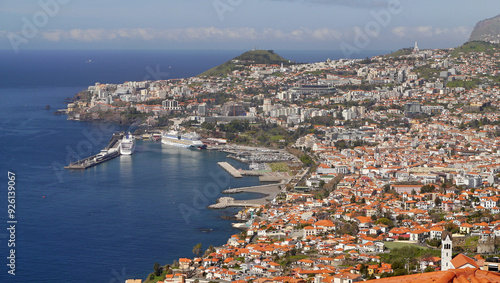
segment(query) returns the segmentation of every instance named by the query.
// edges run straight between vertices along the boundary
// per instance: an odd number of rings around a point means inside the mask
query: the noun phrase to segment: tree
[[[194,246],[192,251],[196,256],[200,256],[202,252],[202,245],[203,244],[199,243],[198,244]]]
[[[435,186],[433,185],[426,185],[421,188],[421,193],[430,193],[435,192]]]
[[[381,218],[376,221],[376,224],[381,224],[379,223],[386,225],[390,228],[394,227],[394,225],[393,221],[387,218]]]
[[[367,267],[368,266],[362,263],[360,267],[360,273],[364,275],[366,275],[368,272]]]
[[[155,276],[160,276],[162,271],[162,268],[159,263],[155,263],[154,266],[154,272]]]
[[[323,188],[325,184],[325,181],[324,180],[320,180],[319,184],[319,188]]]
[[[307,154],[302,156],[301,155],[300,159],[305,166],[312,166],[314,163],[313,159],[308,155]]]
[[[356,201],[356,199],[355,195],[352,195],[350,202],[353,203],[357,202]]]
[[[205,256],[209,256],[208,255],[215,252],[215,247],[214,249],[213,245],[208,246],[210,247],[205,251]]]
[[[439,197],[436,197],[435,201],[435,205],[438,206],[440,206],[442,201],[441,200]]]

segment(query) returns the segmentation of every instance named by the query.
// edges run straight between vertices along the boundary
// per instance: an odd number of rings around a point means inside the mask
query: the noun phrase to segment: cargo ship
[[[200,140],[200,136],[194,132],[186,133],[181,133],[177,130],[173,130],[163,134],[161,142],[164,144],[194,149],[206,149],[206,145]]]

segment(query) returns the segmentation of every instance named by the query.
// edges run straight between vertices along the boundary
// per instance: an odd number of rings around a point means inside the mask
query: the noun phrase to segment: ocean
[[[0,194],[0,282],[20,282],[28,280],[38,282],[122,282],[130,278],[144,279],[153,269],[154,263],[167,264],[181,257],[193,258],[192,247],[201,242],[203,249],[224,244],[230,235],[238,233],[224,217],[234,215],[239,209],[207,210],[206,206],[222,196],[221,191],[228,187],[259,185],[258,179],[253,177],[233,178],[216,165],[220,161],[227,161],[240,168],[247,166],[227,158],[223,152],[195,151],[167,146],[152,141],[138,141],[135,155],[120,157],[84,171],[73,172],[60,168],[70,162],[96,153],[106,146],[113,132],[130,128],[103,123],[68,121],[64,115],[53,115],[54,110],[65,108],[64,99],[98,82],[105,83],[189,77],[222,63],[242,53],[237,51],[21,51],[18,55],[11,51],[0,51],[0,162],[2,189]],[[275,51],[284,57],[301,62],[313,62],[339,58],[340,52],[322,52]],[[15,173],[15,207],[13,220],[8,218],[8,172]],[[8,267],[11,248],[15,248],[15,275],[8,274]],[[254,194],[243,194],[235,196],[240,199],[251,199]],[[361,54],[360,58],[379,54],[373,51]],[[50,110],[43,109],[50,104]]]

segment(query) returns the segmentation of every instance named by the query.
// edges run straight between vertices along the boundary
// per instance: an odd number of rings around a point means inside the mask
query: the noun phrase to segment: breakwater
[[[124,134],[120,133],[114,133],[107,147],[97,154],[75,162],[68,165],[63,168],[73,170],[84,170],[97,165],[105,162],[120,156],[120,150],[121,140]]]

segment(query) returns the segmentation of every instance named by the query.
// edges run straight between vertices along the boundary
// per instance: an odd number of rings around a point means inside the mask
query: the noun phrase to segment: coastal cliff
[[[475,27],[470,36],[469,41],[482,41],[498,43],[500,42],[500,14],[498,16],[478,22]]]

